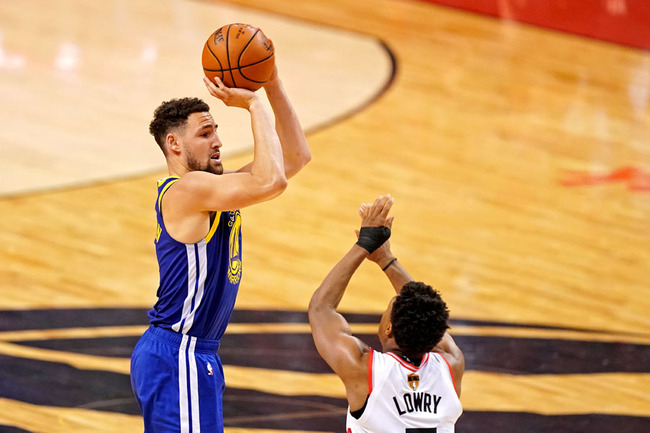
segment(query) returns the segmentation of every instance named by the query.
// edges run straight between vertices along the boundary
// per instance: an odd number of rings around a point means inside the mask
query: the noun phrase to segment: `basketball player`
[[[161,281],[157,291],[158,300],[149,314],[150,326],[136,345],[131,360],[131,381],[133,390],[143,415],[145,432],[210,433],[223,431],[222,395],[225,386],[221,362],[217,353],[219,343],[231,316],[242,275],[241,232],[241,214],[239,209],[274,198],[283,192],[288,182],[311,158],[306,138],[276,71],[264,87],[276,120],[255,92],[227,87],[217,78],[214,83],[204,78],[209,93],[229,106],[246,109],[250,114],[254,143],[253,162],[235,171],[223,170],[220,154],[221,142],[207,104],[198,98],[183,98],[164,102],[156,109],[149,129],[166,158],[169,176],[158,181],[158,193],[155,205],[158,223],[155,243]]]
[[[392,219],[387,216],[394,200],[388,196],[379,197],[371,206],[363,204],[360,210],[362,221],[357,242],[330,272],[312,297],[309,307],[309,318],[316,347],[323,358],[344,383],[348,402],[347,433],[453,432],[455,423],[462,412],[459,396],[464,366],[463,354],[447,331],[448,309],[437,292],[423,283],[414,281],[393,255],[388,241]],[[391,299],[380,320],[378,334],[382,347],[381,353],[374,350],[352,335],[348,323],[336,310],[354,273],[366,258],[376,263],[383,270],[397,292],[397,296]]]

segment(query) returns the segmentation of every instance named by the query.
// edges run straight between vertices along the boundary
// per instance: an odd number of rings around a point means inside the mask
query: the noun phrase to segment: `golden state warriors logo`
[[[230,219],[228,225],[231,229],[229,239],[229,267],[228,276],[231,283],[236,284],[241,280],[242,266],[240,251],[240,245],[239,241],[241,230],[241,215],[239,210],[234,211],[230,211],[229,214]]]

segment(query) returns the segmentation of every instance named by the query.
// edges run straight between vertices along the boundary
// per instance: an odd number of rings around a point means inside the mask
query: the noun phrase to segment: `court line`
[[[650,373],[617,373],[538,375],[516,375],[487,372],[467,371],[464,376],[463,383],[464,392],[462,401],[466,410],[499,411],[523,411],[544,414],[577,414],[596,413],[647,417],[650,413],[650,402],[645,394],[650,387]],[[224,365],[224,373],[229,387],[253,390],[274,394],[291,396],[310,395],[345,398],[345,390],[339,378],[333,374],[319,374]],[[108,371],[128,375],[130,370],[130,359],[96,356],[30,347],[0,341],[0,354],[5,355],[66,364],[84,370]],[[582,397],[586,391],[599,398],[587,400]],[[548,394],[549,389],[561,389],[562,393],[553,394],[551,399]],[[615,391],[617,395],[616,400],[610,399]],[[597,408],[593,405],[594,401],[600,402]],[[264,380],[251,380],[253,376]]]
[[[457,325],[452,328],[451,334],[455,336],[479,336],[566,340],[622,343],[650,345],[650,335],[637,335],[622,333],[587,331],[524,327],[520,328],[509,326],[481,326]],[[11,331],[0,332],[0,340],[5,342],[81,338],[92,338],[138,336],[144,332],[147,326],[111,326],[105,327],[73,328]],[[272,333],[311,333],[309,324],[303,323],[231,323],[228,327],[226,332],[230,334]],[[358,323],[350,325],[354,334],[373,334],[377,332],[378,324],[362,324]]]

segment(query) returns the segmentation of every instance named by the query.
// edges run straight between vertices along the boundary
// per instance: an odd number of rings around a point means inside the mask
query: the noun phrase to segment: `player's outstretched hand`
[[[364,227],[376,227],[387,226],[388,214],[393,204],[394,200],[389,194],[383,196],[379,196],[371,206],[363,202],[359,210],[359,213],[362,219],[361,226]]]
[[[236,107],[248,109],[250,106],[258,97],[253,91],[241,88],[234,88],[226,87],[219,77],[215,77],[214,82],[210,81],[207,77],[203,77],[203,80],[206,87],[211,95],[221,100],[226,105],[230,107]]]
[[[364,203],[360,206],[359,213],[362,219],[362,226],[385,226],[392,230],[393,217],[387,217],[389,211],[394,201],[394,199],[388,195],[380,197],[371,205]],[[391,250],[390,241],[388,240],[366,258],[369,260],[378,263],[383,263],[392,260],[394,256]],[[359,230],[355,230],[357,237],[359,236]]]

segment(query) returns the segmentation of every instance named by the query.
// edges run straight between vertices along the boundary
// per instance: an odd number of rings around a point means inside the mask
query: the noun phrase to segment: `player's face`
[[[220,148],[222,144],[217,133],[217,125],[209,112],[203,112],[201,113],[192,113],[188,118],[187,124],[183,136],[183,141],[187,167],[192,171],[204,171],[220,175],[223,171],[220,155]]]

